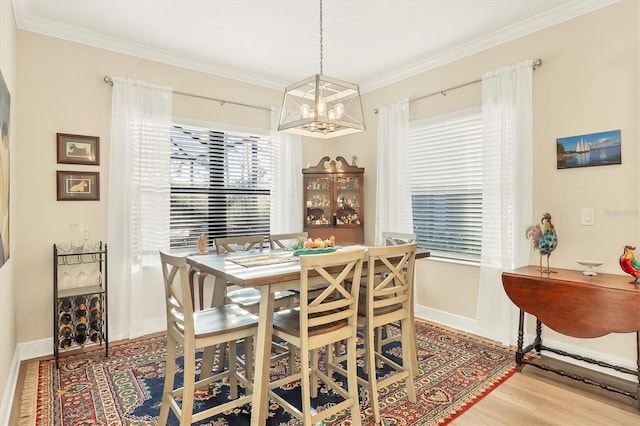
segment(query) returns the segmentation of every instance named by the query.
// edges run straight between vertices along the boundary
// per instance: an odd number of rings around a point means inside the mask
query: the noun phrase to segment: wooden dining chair
[[[229,237],[215,239],[215,245],[217,254],[231,253],[256,249],[262,250],[264,239],[263,235],[250,235],[252,236]],[[247,310],[253,313],[257,313],[260,300],[260,294],[259,290],[252,288],[233,288],[228,286],[225,297],[225,303],[235,303]],[[282,291],[276,293],[274,297],[276,308],[281,308],[292,307],[293,301],[294,293],[289,291]]]
[[[414,373],[416,355],[414,343],[414,319],[409,308],[412,302],[413,280],[417,245],[413,243],[404,245],[368,247],[368,256],[367,277],[360,289],[358,312],[358,325],[364,329],[364,348],[358,351],[358,355],[364,355],[364,362],[367,379],[358,378],[360,382],[369,387],[371,404],[376,425],[381,421],[377,390],[405,380],[408,401],[415,403],[416,399],[414,380]],[[400,333],[402,364],[398,364],[376,344],[376,331],[383,326],[400,322]],[[339,363],[346,357],[342,356],[334,359],[328,358],[327,365],[328,375],[332,371],[347,373]],[[381,379],[377,379],[376,368],[381,362],[392,368],[395,372]]]
[[[346,409],[350,409],[352,425],[361,425],[357,380],[356,348],[357,317],[359,285],[350,285],[345,278],[352,277],[355,283],[360,283],[364,254],[364,249],[324,254],[300,256],[300,285],[301,291],[300,306],[295,309],[275,312],[273,320],[273,335],[294,345],[300,349],[300,370],[270,384],[269,396],[305,425],[314,425],[326,418]],[[319,365],[318,349],[325,347],[332,349],[334,342],[346,340],[347,349],[346,390],[330,375],[320,370]],[[344,400],[327,408],[312,413],[311,399],[318,396],[318,380],[324,383],[327,388],[342,396]],[[299,380],[301,381],[302,403],[301,410],[278,394],[274,390]],[[316,297],[310,297],[308,290],[311,284],[320,280],[325,281],[327,285],[325,290]]]
[[[215,245],[217,254],[221,254],[247,251],[255,249],[262,250],[264,242],[264,236],[260,235],[248,235],[250,236],[228,237],[215,239]],[[224,299],[224,303],[229,304],[236,304],[251,313],[257,314],[259,310],[260,298],[260,291],[254,288],[246,288],[226,286],[226,293]],[[237,361],[244,366],[248,380],[253,380],[253,338],[245,339],[244,352],[244,359],[241,358]],[[291,349],[274,341],[273,348],[275,354],[272,358],[272,362],[282,359],[286,359],[290,370],[295,362],[295,355]],[[293,307],[295,293],[286,290],[274,293],[274,303],[275,309],[280,309]]]
[[[384,231],[381,233],[384,246],[393,246],[413,243],[417,243],[419,237],[414,233],[405,233]],[[398,339],[398,336],[393,336],[389,331],[388,325],[377,330],[378,343],[378,350],[385,344]],[[414,310],[412,301],[411,306],[412,316]]]
[[[418,238],[417,234],[413,233],[404,233],[384,231],[381,234],[383,241],[383,245],[388,246],[400,245],[404,244],[408,244],[417,242]]]
[[[303,238],[306,240],[308,237],[308,232],[303,232],[290,233],[276,234],[270,234],[269,237],[270,249],[287,249],[297,242],[299,238]]]
[[[173,256],[160,252],[166,299],[167,333],[167,343],[165,376],[159,420],[159,425],[166,425],[170,409],[183,425],[188,425],[246,404],[251,402],[251,392],[253,385],[245,376],[241,375],[235,362],[230,362],[227,369],[215,375],[205,375],[201,373],[196,381],[196,370],[195,355],[197,349],[212,348],[224,342],[229,346],[230,360],[236,360],[236,340],[255,336],[257,331],[258,318],[235,305],[227,305],[201,310],[194,312],[191,296],[186,258]],[[222,382],[228,380],[230,396],[229,401],[194,414],[194,394],[197,389],[206,389],[214,382]],[[175,382],[177,350],[179,346],[183,347],[184,365],[182,369],[184,383],[178,388],[174,387]],[[238,383],[245,387],[244,396],[238,396]]]

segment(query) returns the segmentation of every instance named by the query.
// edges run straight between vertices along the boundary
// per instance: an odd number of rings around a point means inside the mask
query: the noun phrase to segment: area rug
[[[107,425],[157,425],[164,375],[166,341],[163,335],[111,345],[109,357],[105,357],[104,351],[92,351],[65,356],[60,359],[60,368],[56,369],[54,360],[40,360],[28,363],[22,404],[21,425],[64,426]],[[383,416],[383,425],[446,425],[512,375],[515,370],[513,350],[483,339],[419,320],[416,325],[420,374],[416,377],[417,403],[408,402],[404,383],[381,390],[380,405]],[[209,426],[250,424],[251,404],[197,424]],[[226,397],[229,388],[226,384],[200,393],[196,397],[196,405],[201,409]],[[300,423],[271,401],[267,425],[291,426]],[[363,426],[373,423],[367,388],[360,387],[359,391]],[[321,391],[311,405],[320,408],[340,400],[339,396],[327,391]],[[349,413],[345,411],[323,424],[346,426],[352,424]],[[300,385],[282,391],[286,398],[292,401],[300,400]],[[398,343],[389,343],[384,349],[400,361],[402,355]],[[282,374],[282,365],[275,365],[271,374],[276,377]],[[176,425],[178,421],[170,413],[169,424]],[[389,372],[382,368],[377,373],[382,377]]]

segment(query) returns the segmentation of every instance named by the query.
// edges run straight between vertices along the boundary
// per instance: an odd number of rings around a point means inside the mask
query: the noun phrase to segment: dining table
[[[298,257],[290,250],[265,248],[247,251],[222,254],[207,254],[188,256],[186,260],[194,272],[215,277],[214,297],[221,292],[215,288],[220,288],[218,280],[226,285],[255,288],[260,291],[260,302],[258,316],[258,329],[255,341],[255,362],[251,422],[251,426],[265,426],[268,414],[271,342],[272,338],[274,303],[274,292],[299,288],[301,268]],[[310,273],[309,285],[320,284],[323,279],[316,274]],[[429,250],[419,248],[415,255],[417,259],[429,257]],[[356,245],[339,248],[338,250],[346,250],[362,248],[366,250],[366,246]],[[365,253],[365,262],[363,266],[363,275],[367,267],[367,257]],[[195,274],[190,274],[192,280]],[[205,280],[200,280],[201,285]]]

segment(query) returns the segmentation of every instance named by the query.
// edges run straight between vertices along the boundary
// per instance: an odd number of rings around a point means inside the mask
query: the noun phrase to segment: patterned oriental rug
[[[28,363],[21,405],[20,425],[65,426],[108,425],[156,425],[164,378],[166,340],[162,335],[111,345],[109,358],[105,357],[104,350],[72,354],[61,358],[59,371],[55,367],[55,360],[38,360]],[[416,324],[420,374],[415,380],[418,399],[416,405],[407,401],[404,383],[381,390],[380,404],[384,419],[382,425],[446,425],[511,376],[515,372],[514,351],[489,341],[419,320]],[[198,425],[249,425],[251,404],[203,422]],[[196,406],[204,407],[225,397],[229,392],[226,384],[199,393],[196,397]],[[298,421],[284,411],[275,403],[271,403],[268,425],[299,425]],[[364,425],[373,424],[367,389],[360,387],[360,400]],[[340,396],[322,390],[311,406],[322,407],[339,400]],[[346,426],[351,424],[348,411],[324,424]],[[299,385],[281,392],[290,400],[300,400],[300,389]],[[390,343],[384,350],[397,357],[402,357],[398,343]],[[283,365],[274,365],[271,373],[275,377],[282,375]],[[169,424],[176,425],[178,420],[170,413]],[[377,375],[387,374],[382,368]]]

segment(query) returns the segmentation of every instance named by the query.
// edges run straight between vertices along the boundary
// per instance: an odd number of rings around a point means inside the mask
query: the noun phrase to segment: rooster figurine
[[[629,245],[625,245],[623,254],[619,257],[619,263],[623,271],[629,274],[635,278],[633,282],[635,285],[639,276],[640,278],[640,262],[637,261],[632,250],[635,250],[635,247]]]
[[[540,272],[550,273],[556,271],[551,271],[549,265],[549,258],[551,253],[557,246],[558,241],[556,232],[554,226],[551,221],[551,215],[548,213],[544,213],[541,220],[542,227],[538,224],[528,227],[525,233],[526,237],[534,242],[534,249],[538,250],[540,254]],[[547,270],[542,269],[542,256],[547,256]]]

